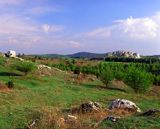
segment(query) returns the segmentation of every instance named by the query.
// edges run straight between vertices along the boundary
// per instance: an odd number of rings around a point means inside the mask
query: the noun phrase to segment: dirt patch
[[[160,96],[160,86],[153,86],[151,90],[147,93],[147,95],[156,96]]]
[[[0,92],[4,92],[4,93],[12,91],[13,90],[4,85],[0,85]]]

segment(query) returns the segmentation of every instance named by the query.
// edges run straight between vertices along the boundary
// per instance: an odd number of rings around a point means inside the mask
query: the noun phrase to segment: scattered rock
[[[99,102],[95,102],[89,101],[91,102],[81,104],[80,109],[83,113],[88,112],[98,111],[102,108],[101,104],[97,103]]]
[[[68,115],[65,120],[66,123],[69,123],[67,122],[71,123],[72,121],[72,123],[77,121],[77,117],[72,115]]]
[[[137,112],[135,113],[140,112],[141,112],[140,108],[134,103],[128,100],[122,99],[117,99],[113,101],[112,100],[110,107],[109,105],[109,109],[112,109],[110,110],[115,109],[121,109],[126,110],[130,112]]]
[[[21,60],[19,61],[23,61],[25,60],[19,57],[13,57],[16,59]]]
[[[9,50],[6,54],[5,52],[5,56],[8,57],[16,57],[16,52],[12,50]]]
[[[62,127],[66,125],[64,124],[76,124],[77,120],[77,117],[72,115],[67,115],[64,119],[63,117],[58,120],[57,123],[59,127]]]
[[[116,122],[122,117],[116,116],[108,116],[102,121],[109,121]]]
[[[160,109],[149,109],[149,110],[141,114],[143,116],[153,116],[153,117],[158,115],[159,117],[160,115]]]
[[[34,120],[27,126],[29,128],[27,129],[31,129],[36,126],[36,125],[38,121],[38,119]]]
[[[51,67],[44,65],[40,64],[42,65],[38,65],[38,68],[39,70],[44,69],[51,69]]]

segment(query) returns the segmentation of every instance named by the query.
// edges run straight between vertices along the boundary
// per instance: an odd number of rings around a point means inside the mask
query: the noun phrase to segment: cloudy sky
[[[33,54],[44,54],[51,53],[66,54],[83,51],[94,52],[100,53],[113,51],[118,50],[127,50],[137,52],[141,54],[149,55],[156,54],[160,54],[160,0],[0,0],[0,51],[4,52],[11,49],[16,51],[20,53]]]

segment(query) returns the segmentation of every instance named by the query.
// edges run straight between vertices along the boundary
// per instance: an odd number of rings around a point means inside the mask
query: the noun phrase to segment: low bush
[[[29,72],[31,72],[36,69],[36,65],[34,63],[30,62],[17,62],[13,65],[15,69],[21,72],[25,73],[26,76]]]
[[[11,89],[14,88],[14,82],[15,81],[11,80],[6,83],[6,84],[10,90]]]

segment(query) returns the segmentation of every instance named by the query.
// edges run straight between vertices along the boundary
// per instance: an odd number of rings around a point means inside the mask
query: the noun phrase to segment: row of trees
[[[129,86],[133,89],[134,89],[135,92],[138,93],[146,92],[152,85],[153,84],[153,80],[152,75],[146,72],[134,67],[128,67],[128,69],[124,72],[118,71],[120,70],[116,71],[115,71],[109,67],[104,67],[101,71],[101,75],[100,73],[99,77],[106,86],[108,86],[109,83],[114,79],[121,80],[123,81]]]
[[[52,66],[57,67],[63,70],[67,70],[72,71],[77,74],[81,72],[87,74],[93,74],[95,75],[102,80],[103,83],[107,86],[111,80],[112,81],[114,79],[123,81],[134,89],[136,93],[140,92],[144,92],[147,91],[152,84],[159,85],[160,83],[160,76],[158,72],[160,71],[160,64],[158,63],[149,64],[141,63],[118,63],[110,62],[112,63],[104,62],[100,63],[99,65],[93,66],[88,65],[84,66],[78,66],[74,63],[71,60],[70,63],[62,63],[54,65]]]
[[[107,57],[106,56],[105,61],[114,62],[128,62],[141,63],[145,63],[152,64],[153,63],[160,62],[160,59],[157,57],[158,58],[154,57],[150,57],[136,58],[121,57]]]

